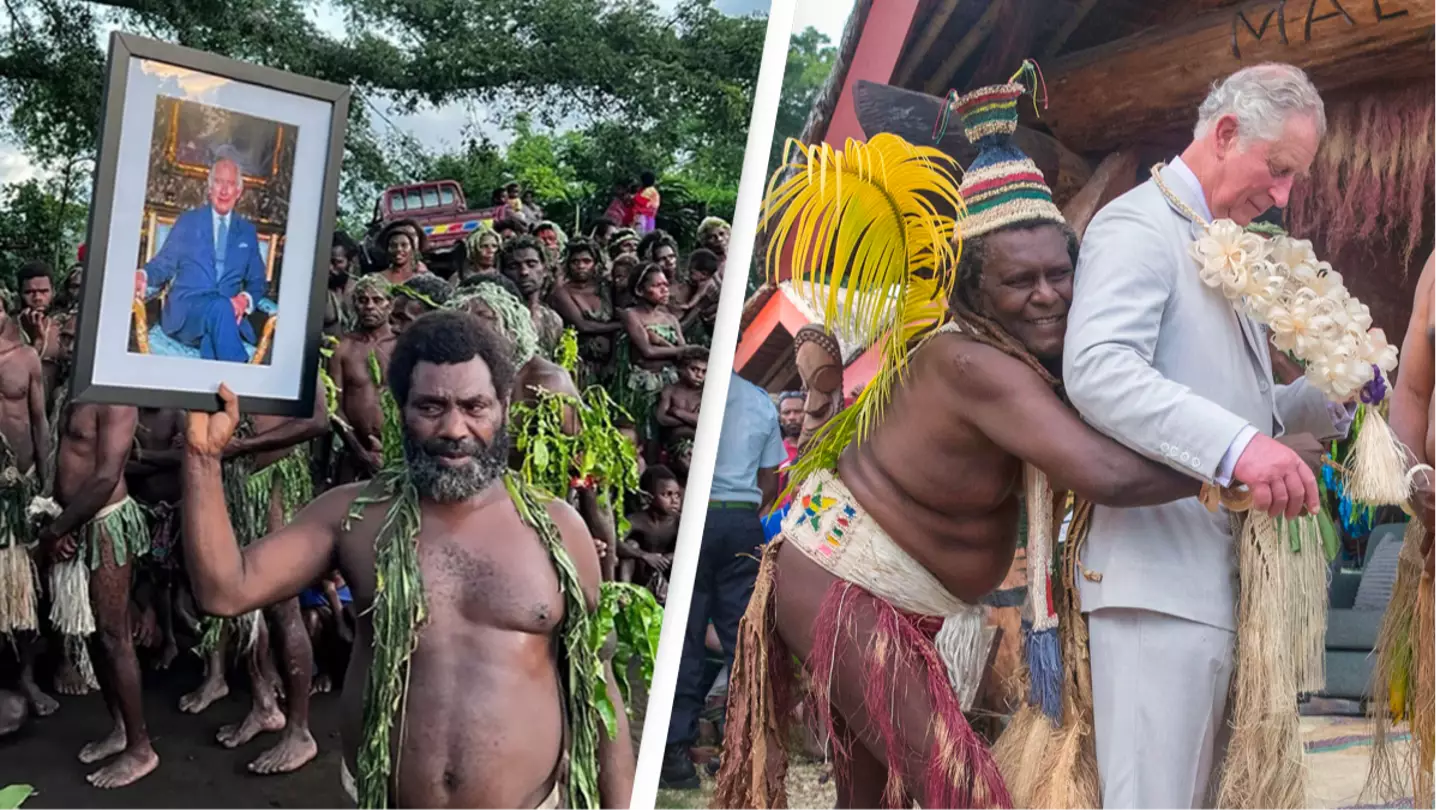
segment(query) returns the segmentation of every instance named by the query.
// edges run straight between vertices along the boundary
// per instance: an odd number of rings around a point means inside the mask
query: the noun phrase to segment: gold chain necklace
[[[1151,176],[1164,197],[1182,213],[1203,229],[1210,224],[1192,208],[1171,191],[1161,179],[1161,171],[1165,164],[1158,163],[1151,167]]]

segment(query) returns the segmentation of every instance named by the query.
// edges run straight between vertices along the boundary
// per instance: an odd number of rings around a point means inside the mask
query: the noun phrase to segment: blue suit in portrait
[[[209,204],[179,215],[159,252],[145,264],[147,283],[152,292],[171,282],[161,313],[161,327],[166,334],[180,342],[199,349],[201,358],[244,363],[249,359],[245,344],[255,344],[256,337],[248,316],[236,321],[231,299],[244,291],[250,298],[247,316],[266,294],[268,284],[256,227],[232,209],[225,230],[223,248],[217,249],[217,230],[214,210]]]

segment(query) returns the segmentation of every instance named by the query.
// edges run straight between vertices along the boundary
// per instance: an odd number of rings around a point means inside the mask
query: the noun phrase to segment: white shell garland
[[[1265,324],[1272,331],[1275,346],[1305,361],[1307,379],[1331,399],[1343,403],[1355,399],[1368,384],[1376,383],[1376,368],[1382,377],[1398,367],[1398,349],[1388,343],[1382,329],[1372,328],[1369,307],[1349,295],[1338,272],[1316,257],[1311,242],[1279,235],[1269,238],[1248,231],[1229,219],[1221,219],[1208,224],[1189,252],[1199,265],[1201,281],[1222,292],[1241,313]]]

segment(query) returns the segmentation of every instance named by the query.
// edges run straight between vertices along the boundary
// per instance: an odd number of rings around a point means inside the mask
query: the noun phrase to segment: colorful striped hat
[[[1039,220],[1065,224],[1063,216],[1053,202],[1052,193],[1035,163],[1011,142],[1018,123],[1017,101],[1020,97],[1044,87],[1038,68],[1032,60],[1027,60],[1007,84],[979,88],[963,96],[952,95],[947,110],[958,116],[967,138],[978,150],[978,155],[966,172],[960,188],[966,211],[959,224],[961,238],[973,238],[1016,223]],[[1030,88],[1021,82],[1030,78]]]

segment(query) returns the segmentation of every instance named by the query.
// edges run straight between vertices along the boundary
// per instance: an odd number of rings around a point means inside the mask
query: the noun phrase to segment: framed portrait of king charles
[[[73,400],[210,411],[220,407],[216,392],[223,381],[239,396],[242,411],[307,417],[314,405],[325,299],[325,276],[334,225],[350,88],[132,35],[111,34],[101,142],[87,239],[88,251],[71,355],[70,391]]]

